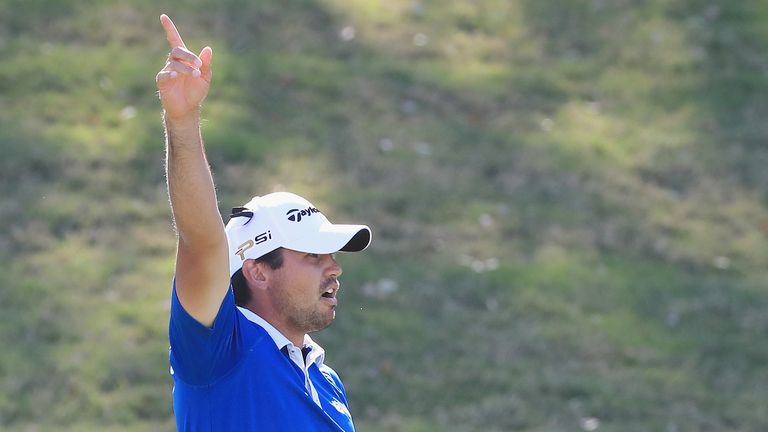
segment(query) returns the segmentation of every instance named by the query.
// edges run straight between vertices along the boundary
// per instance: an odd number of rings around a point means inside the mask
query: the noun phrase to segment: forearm
[[[179,241],[187,246],[205,247],[226,242],[223,223],[219,212],[213,179],[205,153],[199,126],[200,118],[198,113],[182,119],[165,118],[166,144],[166,169],[169,197]]]

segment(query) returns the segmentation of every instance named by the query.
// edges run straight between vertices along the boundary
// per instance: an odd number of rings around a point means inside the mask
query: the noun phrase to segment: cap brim
[[[302,238],[283,244],[286,248],[302,252],[326,254],[340,251],[349,252],[356,252],[361,251],[367,248],[371,241],[371,231],[369,227],[364,225],[332,224],[328,223],[321,226],[318,232],[312,235],[312,238]]]
[[[371,232],[369,228],[364,226],[358,229],[358,230],[354,235],[340,250],[346,252],[357,252],[361,251],[365,249],[370,245],[371,241]]]

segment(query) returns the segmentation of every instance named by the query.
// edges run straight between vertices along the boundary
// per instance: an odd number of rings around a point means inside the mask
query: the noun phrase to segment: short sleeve
[[[241,335],[233,293],[231,286],[223,300],[212,327],[208,328],[193,318],[183,307],[178,298],[174,278],[171,299],[171,308],[169,330],[171,371],[175,378],[191,385],[204,385],[209,384],[225,374],[237,364],[242,350]]]

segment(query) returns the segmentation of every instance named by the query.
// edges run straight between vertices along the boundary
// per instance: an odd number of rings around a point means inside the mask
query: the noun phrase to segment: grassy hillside
[[[286,189],[306,195],[335,220],[364,221],[374,228],[374,244],[365,254],[341,256],[345,272],[337,323],[317,336],[345,382],[359,430],[375,432],[478,431],[762,431],[767,429],[768,246],[768,4],[759,0],[538,1],[534,0],[303,0],[147,1],[0,0],[0,297],[0,429],[11,431],[171,431],[173,426],[167,356],[168,301],[175,243],[163,180],[163,139],[154,79],[168,50],[157,16],[164,11],[176,21],[189,48],[214,47],[214,81],[204,108],[204,133],[223,212],[259,193]]]

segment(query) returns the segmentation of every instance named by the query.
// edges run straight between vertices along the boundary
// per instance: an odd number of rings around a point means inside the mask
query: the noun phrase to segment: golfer
[[[160,19],[170,46],[167,63],[155,78],[164,112],[167,158],[166,165],[169,197],[178,237],[169,326],[171,371],[174,381],[173,401],[178,431],[354,431],[344,386],[335,371],[325,364],[325,351],[307,335],[330,325],[334,318],[342,269],[334,258],[337,251],[361,251],[369,245],[372,236],[368,226],[331,224],[321,211],[305,199],[285,191],[255,197],[242,207],[235,208],[225,228],[218,210],[216,194],[200,133],[200,110],[212,78],[212,49],[206,46],[198,55],[188,50],[170,18],[163,14]]]

